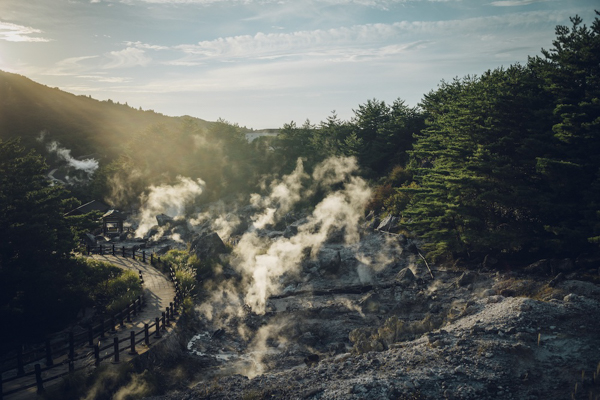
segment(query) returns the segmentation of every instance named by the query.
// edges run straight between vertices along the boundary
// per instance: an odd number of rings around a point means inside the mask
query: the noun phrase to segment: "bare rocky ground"
[[[499,268],[491,258],[483,265],[467,270],[452,266],[432,266],[432,276],[416,254],[414,245],[402,237],[365,229],[358,244],[350,245],[331,237],[316,256],[307,255],[299,270],[279,277],[280,293],[270,297],[264,314],[257,314],[248,306],[214,308],[210,318],[201,313],[196,335],[189,341],[187,357],[197,360],[199,381],[159,399],[557,399],[600,399],[600,290],[597,260],[540,261],[526,270],[511,271],[506,266]],[[285,232],[267,231],[260,234],[275,241],[285,239]],[[235,272],[226,268],[222,274],[235,277]]]

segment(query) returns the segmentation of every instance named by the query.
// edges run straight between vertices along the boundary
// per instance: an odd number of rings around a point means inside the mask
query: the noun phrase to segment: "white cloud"
[[[119,77],[113,77],[98,75],[78,75],[77,78],[85,79],[88,80],[96,82],[111,83],[125,83],[131,81],[131,78]]]
[[[46,38],[40,37],[33,37],[28,35],[42,33],[41,30],[11,23],[5,22],[0,21],[0,40],[15,42],[48,42],[51,40]]]
[[[139,41],[134,42],[128,41],[124,43],[129,47],[134,47],[138,49],[159,50],[167,50],[170,48],[166,46],[154,45],[143,43]]]
[[[137,66],[146,66],[151,62],[151,58],[147,57],[144,50],[132,47],[127,47],[126,49],[119,51],[113,51],[107,54],[107,57],[112,60],[107,64],[103,67],[108,69],[119,68],[129,68]]]
[[[545,2],[550,0],[502,0],[500,1],[494,1],[490,3],[490,5],[495,6],[509,6],[507,7],[516,6],[522,6],[540,2]]]
[[[82,56],[80,57],[71,57],[57,62],[52,68],[48,69],[43,69],[42,74],[50,76],[68,76],[80,74],[89,69],[90,68],[82,64],[83,61],[89,60],[97,58],[97,56]]]
[[[458,42],[469,36],[468,40],[472,41],[488,32],[500,29],[539,22],[547,23],[561,21],[564,17],[561,13],[531,12],[500,16],[482,17],[459,20],[437,21],[423,21],[369,24],[329,29],[321,29],[288,33],[257,33],[253,35],[245,35],[225,37],[193,44],[183,44],[174,47],[187,55],[184,59],[173,61],[170,65],[195,65],[212,60],[221,62],[238,61],[244,59],[263,60],[283,58],[325,58],[331,61],[358,61],[391,56],[411,51],[417,51],[435,42]]]
[[[263,5],[267,4],[318,3],[326,5],[346,5],[353,4],[370,7],[381,8],[386,8],[392,5],[422,1],[420,0],[317,0],[259,0],[120,0],[125,3],[133,3],[138,2],[156,4],[193,4],[210,5],[218,3],[241,4],[249,5],[252,4],[259,4]],[[427,0],[430,2],[447,2],[452,0]],[[457,1],[461,0],[453,0]]]

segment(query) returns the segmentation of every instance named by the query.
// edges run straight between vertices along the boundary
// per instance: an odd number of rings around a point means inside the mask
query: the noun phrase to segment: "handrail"
[[[73,363],[94,357],[96,366],[102,361],[114,356],[114,362],[119,362],[119,353],[129,348],[132,355],[137,354],[134,347],[143,342],[149,346],[151,337],[153,341],[159,340],[162,336],[159,331],[164,331],[179,314],[178,310],[181,306],[182,298],[178,283],[172,266],[168,265],[169,277],[175,288],[175,295],[174,299],[161,315],[155,318],[155,322],[150,324],[144,324],[144,328],[137,332],[131,330],[132,335],[116,341],[101,348],[96,344],[93,350],[75,357],[74,347],[79,347],[87,342],[91,345],[96,337],[104,337],[104,333],[110,333],[109,328],[114,330],[118,320],[122,327],[124,314],[129,322],[131,313],[140,310],[145,301],[142,294],[111,318],[111,327],[107,326],[104,319],[97,326],[89,326],[88,331],[76,334],[72,332],[63,332],[46,341],[45,345],[24,353],[18,350],[16,355],[5,357],[0,363],[7,364],[15,358],[18,363],[13,363],[10,368],[0,369],[0,400],[6,395],[12,394],[38,386],[38,393],[44,390],[43,384],[82,369],[89,368],[89,364],[76,369]],[[33,376],[34,374],[37,382],[6,391],[3,390],[3,383],[7,383]],[[41,374],[65,365],[69,364],[69,371],[43,379]],[[44,352],[46,356],[25,362],[24,357],[38,352]],[[36,364],[33,371],[25,372],[25,367],[29,368],[33,362],[45,359],[46,367],[42,369],[40,363]],[[16,370],[16,375],[7,379],[3,379],[3,373]],[[66,355],[67,358],[57,363],[53,363],[53,357],[58,358]],[[101,356],[100,353],[113,347],[113,351]],[[145,263],[147,258],[143,250],[141,261]],[[123,247],[120,254],[127,255],[127,250]],[[139,277],[143,284],[143,273],[139,270]],[[145,334],[139,340],[135,340],[135,336]],[[135,258],[136,249],[132,249],[132,258]],[[150,262],[154,264],[154,257],[151,253]],[[125,346],[121,348],[120,343],[130,342]],[[88,248],[88,255],[93,252],[93,248]],[[117,254],[112,246],[111,253]],[[100,245],[100,254],[104,251]],[[152,327],[154,332],[150,334]],[[60,346],[55,345],[62,342]]]

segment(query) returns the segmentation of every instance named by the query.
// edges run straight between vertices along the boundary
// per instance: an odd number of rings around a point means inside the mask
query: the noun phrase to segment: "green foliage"
[[[45,165],[41,157],[33,152],[27,152],[16,140],[0,141],[0,227],[0,311],[0,319],[12,321],[13,330],[3,330],[0,335],[3,340],[7,336],[25,337],[31,333],[31,326],[54,328],[75,314],[82,294],[75,290],[76,283],[73,278],[79,265],[71,259],[71,253],[76,244],[69,223],[63,216],[76,202],[61,187],[49,186],[44,175]]]
[[[121,152],[123,142],[128,140],[133,134],[148,127],[161,124],[168,127],[179,126],[183,118],[168,117],[152,111],[144,111],[110,101],[99,101],[86,96],[78,96],[39,84],[19,75],[0,71],[0,98],[3,102],[0,108],[0,139],[5,140],[20,137],[27,148],[35,148],[41,152],[44,146],[36,141],[41,131],[47,131],[51,140],[57,140],[72,151],[74,157],[91,154],[97,159],[110,161],[118,157]],[[194,119],[200,126],[208,128],[212,123],[198,119]]]
[[[268,150],[251,146],[247,141],[241,128],[223,121],[216,122],[207,127],[192,118],[186,118],[178,125],[154,125],[132,135],[123,143],[119,157],[109,164],[100,167],[91,185],[91,189],[97,198],[103,198],[115,207],[123,209],[137,204],[141,196],[146,193],[151,185],[172,184],[181,176],[204,181],[205,187],[202,201],[211,201],[231,193],[238,193],[250,190],[258,179],[258,166],[253,165],[260,157],[255,152]]]
[[[599,233],[600,223],[598,216],[600,192],[600,130],[600,22],[597,18],[591,28],[582,26],[580,17],[574,17],[571,28],[557,26],[554,48],[542,51],[543,56],[530,59],[528,65],[488,71],[479,77],[467,77],[449,82],[442,82],[439,88],[425,96],[422,105],[428,126],[417,135],[409,164],[415,175],[416,184],[397,188],[398,196],[391,196],[383,203],[390,212],[403,213],[405,225],[428,241],[426,248],[430,257],[482,257],[488,253],[519,254],[566,254],[584,251]]]
[[[82,215],[74,215],[65,217],[66,221],[70,225],[72,234],[74,239],[78,242],[82,239],[84,234],[88,232],[93,232],[102,226],[101,219],[103,213],[99,211],[92,211]]]
[[[184,297],[195,297],[198,278],[199,274],[205,267],[205,265],[199,261],[195,255],[190,255],[188,251],[178,250],[171,250],[161,259],[166,265],[170,265],[172,266],[180,286],[181,291]]]
[[[422,106],[426,113],[428,127],[421,132],[411,154],[411,161],[418,186],[399,190],[411,193],[413,198],[405,213],[408,227],[429,241],[427,248],[431,256],[486,254],[490,252],[513,252],[539,249],[543,241],[548,239],[539,218],[539,203],[544,195],[536,169],[537,158],[545,153],[549,143],[547,120],[549,108],[536,76],[526,67],[513,66],[505,70],[501,69],[487,72],[479,78],[469,77],[449,83],[443,82],[438,90],[425,96]]]
[[[407,160],[407,151],[411,149],[414,134],[418,133],[423,126],[424,120],[419,109],[406,106],[403,100],[398,99],[389,107],[385,102],[372,99],[357,108],[351,121],[341,121],[334,112],[324,121],[317,125],[312,124],[307,120],[300,128],[293,122],[284,126],[274,144],[275,152],[281,155],[280,159],[286,166],[283,171],[288,173],[294,168],[296,160],[300,157],[306,160],[305,166],[308,170],[317,163],[331,156],[353,156],[357,157],[365,175],[374,178],[388,172],[394,165],[404,165]]]

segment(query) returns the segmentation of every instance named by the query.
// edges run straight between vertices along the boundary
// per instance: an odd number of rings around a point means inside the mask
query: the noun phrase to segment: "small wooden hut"
[[[124,227],[123,229],[124,222],[126,218],[122,213],[117,210],[112,209],[107,212],[102,216],[103,234],[108,236],[115,235],[123,233]]]

